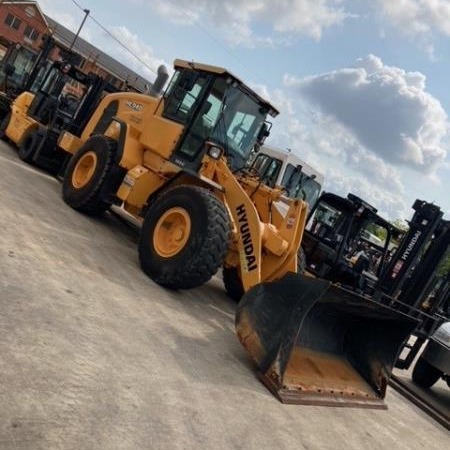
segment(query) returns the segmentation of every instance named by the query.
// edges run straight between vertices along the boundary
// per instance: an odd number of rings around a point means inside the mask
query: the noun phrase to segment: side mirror
[[[270,135],[270,128],[268,124],[269,123],[264,122],[261,127],[261,128],[258,133],[257,138],[257,142],[260,147],[264,143],[266,138]]]

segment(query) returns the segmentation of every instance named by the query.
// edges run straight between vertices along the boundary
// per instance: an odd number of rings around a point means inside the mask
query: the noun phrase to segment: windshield
[[[343,236],[346,223],[347,214],[346,214],[330,205],[326,201],[321,201],[308,221],[306,228],[310,232],[317,237],[326,241],[335,243],[341,241]]]
[[[247,166],[251,171],[251,172],[259,177],[263,183],[273,188],[277,183],[280,172],[282,165],[282,161],[279,160],[263,153],[259,154],[255,158],[250,157]]]
[[[295,168],[290,164],[289,164],[283,177],[281,184],[286,190],[288,198],[298,198],[304,200],[312,206],[318,198],[321,190],[321,186],[314,178],[307,175],[302,171],[300,167]]]
[[[303,179],[299,179],[297,183],[289,186],[285,186],[287,189],[288,197],[293,198],[298,198],[303,200],[312,205],[315,203],[319,196],[321,188],[320,184],[316,181],[307,177],[305,174],[301,174]]]
[[[261,107],[260,104],[246,93],[238,86],[229,86],[220,102],[216,102],[211,109],[217,112],[217,118],[213,126],[211,134],[212,139],[223,147],[229,159],[230,166],[234,169],[242,168],[245,164],[256,142],[257,136],[266,117],[267,110]],[[210,116],[216,116],[213,112]]]
[[[255,145],[259,133],[267,115],[267,108],[261,106],[257,99],[247,92],[244,87],[223,77],[217,77],[211,82],[214,77],[205,73],[194,74],[189,71],[176,76],[169,87],[164,108],[164,117],[174,120],[182,124],[186,124],[188,128],[180,147],[177,151],[185,160],[195,164],[202,153],[205,140],[211,140],[224,149],[225,154],[228,158],[228,163],[232,170],[239,169],[243,167]]]

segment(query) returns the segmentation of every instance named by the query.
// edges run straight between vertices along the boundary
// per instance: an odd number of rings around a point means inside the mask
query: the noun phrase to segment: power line
[[[94,17],[90,13],[89,18],[116,42],[124,49],[140,62],[144,66],[148,69],[154,74],[157,75],[156,71],[151,67],[141,58],[132,51],[119,39],[113,34]],[[75,0],[71,0],[73,4],[75,4],[80,10],[84,11],[84,8]]]
[[[244,68],[257,79],[260,78],[261,80],[261,74],[253,71],[251,67],[244,62],[231,47],[218,38],[205,27],[198,22],[194,20],[193,23],[195,25],[202,31],[210,37],[217,42]],[[183,15],[192,22],[192,18],[181,5],[174,5],[173,0],[165,0],[170,4],[180,10]],[[273,84],[262,78],[262,80],[268,85]]]
[[[257,73],[239,57],[233,49],[212,33],[205,27],[200,24],[196,21],[193,21],[194,25],[198,27],[202,31],[221,46],[244,68],[257,80],[261,78],[261,73]],[[133,52],[104,26],[91,14],[89,17],[91,19],[114,40],[141,63],[155,74],[157,73],[150,67],[137,55]],[[182,6],[176,6],[186,18],[190,20],[193,20]],[[83,11],[85,9],[75,0],[71,0],[73,4]],[[262,78],[262,80],[268,85],[273,84]],[[166,0],[173,6],[175,6],[171,0]]]

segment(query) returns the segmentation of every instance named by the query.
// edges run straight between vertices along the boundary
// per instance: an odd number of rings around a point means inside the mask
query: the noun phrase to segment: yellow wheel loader
[[[306,221],[306,203],[298,199],[285,199],[282,190],[268,187],[255,175],[243,169],[254,146],[262,144],[271,129],[266,117],[277,115],[276,109],[228,71],[219,67],[176,60],[172,80],[160,98],[134,93],[114,93],[104,97],[79,137],[65,131],[59,136],[58,147],[72,154],[63,179],[63,200],[74,209],[89,215],[100,214],[115,203],[143,222],[138,249],[142,270],[159,285],[175,289],[193,288],[206,282],[222,266],[245,293],[239,305],[236,320],[237,335],[256,363],[263,381],[282,401],[340,405],[382,407],[386,386],[398,349],[414,325],[406,316],[365,298],[330,285],[327,281],[296,275],[297,255]],[[286,201],[288,206],[285,215],[271,206],[278,201]]]

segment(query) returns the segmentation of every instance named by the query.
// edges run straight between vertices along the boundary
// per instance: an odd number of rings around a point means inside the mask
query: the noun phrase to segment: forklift
[[[301,246],[306,271],[317,277],[323,278],[339,284],[360,294],[370,295],[374,293],[376,285],[386,265],[388,252],[392,245],[394,236],[398,233],[394,226],[377,214],[377,209],[356,195],[349,193],[346,198],[332,193],[323,193],[313,206],[309,214]],[[384,237],[379,239],[376,234]]]
[[[64,61],[58,61],[53,63],[34,92],[26,91],[20,94],[12,103],[10,113],[5,119],[0,129],[4,136],[17,145],[19,157],[25,162],[38,166],[56,174],[62,171],[68,158],[67,153],[59,149],[57,145],[59,136],[63,131],[67,131],[74,135],[79,136],[100,101],[106,93],[119,91],[103,78],[93,73],[86,74],[68,62]]]
[[[443,260],[449,254],[450,240],[450,221],[444,220],[440,206],[417,199],[412,206],[414,213],[410,221],[408,231],[402,235],[401,231],[379,216],[375,208],[353,194],[348,194],[347,198],[324,192],[309,214],[301,245],[306,263],[306,271],[315,276],[327,279],[345,288],[371,298],[417,320],[418,325],[404,346],[396,362],[396,368],[409,369],[423,345],[442,323],[449,320],[450,277],[443,278],[436,275]],[[371,230],[383,238],[377,240]]]
[[[11,104],[18,95],[25,91],[29,91],[34,92],[37,83],[41,80],[50,64],[48,60],[50,54],[57,45],[51,35],[44,35],[40,46],[40,50],[38,54],[33,56],[28,62],[31,66],[30,70],[17,78],[17,67],[20,60],[24,61],[24,47],[20,44],[10,44],[0,66],[0,77],[1,81],[0,88],[0,124],[10,112]],[[69,52],[65,52],[66,59]],[[0,130],[0,138],[3,137]],[[28,54],[30,50],[26,50]]]
[[[402,369],[408,369],[418,354],[423,345],[442,323],[449,319],[449,302],[450,280],[436,276],[441,264],[448,253],[450,245],[450,221],[443,219],[443,213],[439,206],[417,199],[413,205],[415,213],[409,223],[409,228],[396,251],[390,260],[379,282],[377,294],[377,298],[380,302],[391,305],[396,309],[418,319],[421,323],[416,329],[397,360],[396,367]]]

